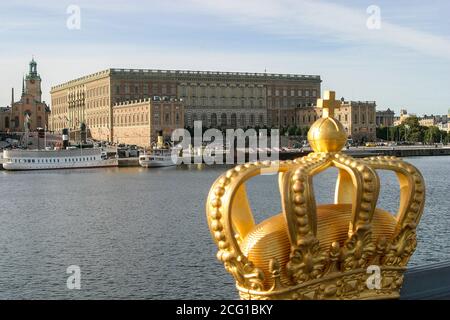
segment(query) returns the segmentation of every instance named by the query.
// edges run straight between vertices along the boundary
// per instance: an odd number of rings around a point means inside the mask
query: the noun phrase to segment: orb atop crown
[[[335,100],[335,92],[331,91],[325,91],[323,99],[318,99],[317,107],[321,107],[323,109],[322,118],[318,119],[311,127],[308,133],[308,140],[314,152],[339,152],[344,147],[347,140],[347,134],[342,124],[334,118],[335,109],[339,109],[340,102]]]

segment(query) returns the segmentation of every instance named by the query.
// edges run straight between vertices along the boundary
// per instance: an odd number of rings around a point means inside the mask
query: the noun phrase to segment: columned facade
[[[112,105],[127,101],[151,98],[170,99],[177,98],[183,100],[185,113],[183,126],[192,127],[195,120],[202,120],[205,127],[235,128],[260,127],[266,126],[271,127],[285,126],[295,122],[296,108],[311,105],[320,97],[321,76],[282,74],[198,71],[130,69],[109,69],[53,87],[51,91],[52,101],[52,130],[59,131],[66,127],[76,131],[82,123],[86,124],[94,139],[114,141],[112,125]]]

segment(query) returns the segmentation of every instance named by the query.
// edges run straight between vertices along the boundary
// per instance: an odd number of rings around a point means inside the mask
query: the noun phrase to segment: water
[[[232,278],[215,258],[216,249],[206,224],[204,203],[211,184],[227,167],[193,167],[188,167],[145,170],[141,168],[94,169],[70,171],[14,172],[0,171],[0,299],[133,299],[237,299]],[[406,159],[421,170],[427,181],[427,199],[425,212],[418,230],[419,244],[410,264],[415,265],[450,259],[450,199],[449,195],[450,157],[423,157]],[[258,221],[280,211],[279,198],[275,175],[254,178],[248,185],[249,196]],[[394,174],[382,172],[381,177],[383,185],[378,206],[392,211],[393,202],[398,207],[398,187]],[[314,178],[318,202],[323,203],[331,202],[336,171],[330,170]],[[78,265],[81,269],[81,290],[68,290],[66,268],[71,265]]]

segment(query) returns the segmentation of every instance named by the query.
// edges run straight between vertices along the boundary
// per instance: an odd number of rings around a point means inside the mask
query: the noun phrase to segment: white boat
[[[101,149],[96,148],[92,149],[78,149],[46,150],[33,150],[19,149],[3,150],[3,168],[6,170],[38,170],[61,169],[91,168],[106,167],[113,167],[118,166],[118,162],[117,158],[107,159],[107,153]]]
[[[161,167],[176,166],[176,161],[174,162],[172,158],[172,150],[169,148],[157,148],[151,150],[149,154],[145,153],[139,156],[139,164],[143,167],[148,168],[157,167]]]

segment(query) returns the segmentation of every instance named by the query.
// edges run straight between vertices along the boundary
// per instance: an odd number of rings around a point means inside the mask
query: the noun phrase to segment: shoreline
[[[404,147],[390,148],[386,147],[372,148],[363,147],[344,150],[342,152],[356,158],[362,158],[374,156],[393,156],[401,158],[429,156],[450,156],[450,147],[416,147],[412,146],[410,147]],[[313,151],[307,150],[309,151],[284,151],[279,153],[279,160],[292,160],[307,155]],[[139,167],[138,157],[131,157],[127,158],[118,158],[119,162],[118,167]],[[247,151],[245,154],[245,162],[249,162],[250,155]],[[0,156],[0,170],[4,170],[2,164],[3,160]],[[234,164],[237,165],[237,152],[234,157]],[[223,164],[226,164],[226,154],[224,154],[224,160]],[[192,158],[192,163],[194,163],[194,155]]]

